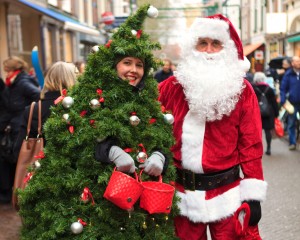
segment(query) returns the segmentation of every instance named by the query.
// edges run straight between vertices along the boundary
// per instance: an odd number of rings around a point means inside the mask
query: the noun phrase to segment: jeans
[[[293,114],[289,114],[288,117],[288,126],[289,144],[292,145],[296,145],[296,125],[297,117],[297,113],[298,111],[300,115],[300,104],[296,105],[294,105],[295,110]]]

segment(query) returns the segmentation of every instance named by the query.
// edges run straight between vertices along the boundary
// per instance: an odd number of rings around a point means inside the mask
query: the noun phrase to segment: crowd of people
[[[64,95],[63,90],[76,89],[72,92],[83,111],[85,106],[83,92],[89,92],[91,87],[97,88],[97,93],[103,102],[93,106],[93,112],[84,113],[93,118],[89,122],[88,129],[94,129],[99,136],[93,153],[88,153],[87,157],[95,160],[94,166],[100,163],[102,178],[106,173],[106,165],[114,165],[117,170],[130,175],[134,173],[137,168],[127,144],[137,142],[125,136],[133,130],[137,140],[141,135],[150,154],[138,167],[151,177],[163,175],[169,177],[173,166],[177,203],[179,213],[174,215],[174,235],[169,235],[169,239],[176,238],[186,240],[207,239],[208,229],[213,240],[238,239],[242,237],[235,228],[239,222],[249,218],[250,230],[243,233],[243,237],[251,236],[255,239],[260,239],[258,224],[261,218],[261,202],[266,199],[267,184],[264,179],[262,164],[263,147],[262,130],[264,130],[267,146],[264,154],[271,155],[272,130],[274,129],[274,119],[279,116],[279,109],[288,99],[295,109],[288,117],[289,150],[296,150],[295,124],[300,113],[300,57],[293,57],[290,62],[291,67],[284,72],[278,72],[280,84],[279,104],[277,92],[267,84],[267,76],[262,72],[256,72],[248,82],[245,77],[249,67],[249,63],[244,55],[241,41],[230,20],[221,14],[196,19],[191,26],[181,46],[181,57],[175,69],[170,59],[162,59],[163,67],[150,77],[150,68],[156,67],[152,52],[157,46],[153,44],[144,36],[132,40],[133,44],[121,54],[114,50],[125,46],[117,32],[110,42],[93,55],[93,59],[89,62],[68,63],[60,61],[55,63],[46,71],[44,86],[41,88],[35,78],[26,72],[27,63],[18,57],[11,57],[4,61],[3,65],[6,76],[0,83],[0,140],[10,130],[13,149],[9,154],[0,147],[0,203],[10,203],[15,170],[21,144],[26,135],[27,122],[30,102],[42,100],[42,119],[43,127],[55,107],[54,100]],[[172,128],[169,133],[160,121],[155,99],[150,98],[157,95],[163,110],[173,114]],[[148,117],[140,122],[144,126],[137,132],[123,120],[130,108],[131,115],[139,114]],[[272,112],[266,117],[261,115],[258,100],[260,94],[265,94]],[[25,211],[22,217],[32,219],[43,224],[40,213]],[[25,194],[27,207],[36,204],[36,196],[29,189]],[[31,135],[37,136],[37,106],[35,107]],[[70,139],[64,143],[78,149],[83,146],[76,142],[87,142],[84,138],[74,142]],[[235,213],[242,208],[249,209],[246,213],[237,219]],[[25,221],[23,233],[32,231],[32,225]],[[98,115],[94,112],[101,104],[104,112]],[[103,73],[106,79],[98,79],[97,85],[92,81]],[[134,28],[137,24],[130,20],[125,23]],[[79,75],[82,85],[77,90],[76,86]],[[107,99],[102,98],[102,91],[107,91]],[[91,169],[86,169],[90,171],[86,176],[95,177]],[[116,128],[103,127],[98,121]],[[156,125],[155,129],[151,113],[155,116]],[[125,25],[120,34],[125,34],[126,30]],[[141,52],[137,51],[142,45],[145,49]],[[50,142],[50,149],[57,145]],[[153,110],[150,114],[145,105]],[[120,88],[124,93],[118,96]],[[128,41],[133,37],[125,36]],[[174,144],[170,139],[174,136]],[[75,118],[77,122],[84,121]],[[57,139],[53,137],[49,141]],[[160,136],[164,132],[165,136]]]

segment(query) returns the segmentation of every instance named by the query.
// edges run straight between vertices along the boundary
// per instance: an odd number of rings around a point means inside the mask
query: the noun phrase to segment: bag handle
[[[28,120],[27,129],[26,139],[27,141],[30,133],[32,120],[32,119],[34,107],[36,102],[32,102],[30,108]],[[37,139],[41,134],[41,100],[39,100],[38,105],[38,134]]]
[[[140,173],[139,174],[139,181],[142,182],[142,174],[144,170],[145,169],[141,169]],[[159,177],[158,182],[161,183],[162,183],[162,175],[159,175]]]
[[[28,118],[27,129],[26,140],[28,139],[31,128],[32,119],[33,111],[35,104],[35,102],[32,102],[30,108],[29,116]]]
[[[38,103],[38,134],[37,138],[42,135],[41,130],[41,117],[42,119],[41,114],[41,100],[39,100]]]

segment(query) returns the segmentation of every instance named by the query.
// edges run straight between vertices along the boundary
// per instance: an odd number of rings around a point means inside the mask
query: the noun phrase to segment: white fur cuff
[[[240,187],[241,201],[250,200],[264,201],[266,198],[267,186],[267,182],[263,181],[264,180],[252,179],[245,179],[240,181]]]

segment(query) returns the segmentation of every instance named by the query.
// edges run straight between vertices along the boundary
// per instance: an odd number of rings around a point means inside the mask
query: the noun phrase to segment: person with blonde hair
[[[73,63],[69,63],[58,61],[51,66],[48,70],[45,77],[44,84],[43,88],[40,94],[41,103],[42,109],[42,127],[50,114],[50,107],[54,105],[54,101],[63,94],[63,89],[70,89],[76,82],[75,66]],[[27,106],[24,112],[23,119],[18,136],[17,140],[14,146],[14,154],[17,159],[23,140],[26,136],[27,123],[29,114],[30,106]],[[36,137],[38,133],[38,104],[36,104],[33,113],[31,129],[29,137]]]
[[[38,100],[40,96],[40,90],[37,82],[27,74],[27,63],[19,57],[15,56],[12,56],[3,61],[3,68],[6,74],[0,92],[2,103],[3,101],[0,119],[0,139],[2,140],[9,133],[11,141],[6,141],[9,142],[14,143],[17,137],[19,130],[23,113],[26,106],[32,102]],[[11,199],[11,192],[16,164],[16,160],[13,154],[13,144],[7,144],[5,145],[1,145],[0,150],[0,203],[9,203]]]

